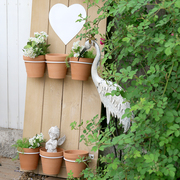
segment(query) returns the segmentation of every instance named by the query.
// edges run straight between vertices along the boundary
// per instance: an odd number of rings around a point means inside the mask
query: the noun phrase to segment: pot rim
[[[76,57],[70,57],[70,61],[73,61],[78,62],[84,62],[93,63],[94,59],[92,58],[79,58],[79,61],[78,60],[78,58]]]

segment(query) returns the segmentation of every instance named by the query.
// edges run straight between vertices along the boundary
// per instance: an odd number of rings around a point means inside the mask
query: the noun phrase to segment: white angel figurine
[[[57,152],[57,146],[59,146],[63,144],[66,138],[65,134],[62,138],[59,138],[60,134],[59,128],[56,126],[52,127],[51,127],[48,132],[48,133],[50,137],[49,141],[46,142],[45,149],[47,149],[47,152]]]

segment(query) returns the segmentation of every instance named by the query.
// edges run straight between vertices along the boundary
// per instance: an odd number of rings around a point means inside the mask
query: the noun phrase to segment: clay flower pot
[[[71,170],[73,173],[73,177],[79,177],[83,176],[81,175],[82,169],[83,171],[86,167],[86,164],[83,162],[79,163],[74,161],[77,161],[75,160],[80,158],[78,157],[84,157],[84,160],[82,161],[87,161],[87,156],[88,158],[89,153],[88,151],[80,150],[68,150],[64,151],[64,158],[66,166],[66,170],[68,174]]]
[[[79,58],[79,60],[78,62],[78,58],[74,57],[71,57],[70,59],[71,71],[71,75],[73,80],[80,80],[84,81],[88,80],[88,79],[91,74],[91,69],[92,63],[94,59],[88,58]]]
[[[66,75],[67,69],[65,60],[67,56],[66,54],[60,54],[57,53],[53,54],[46,54],[46,57],[45,55],[47,65],[49,78],[58,79],[64,79]]]
[[[39,78],[37,77],[42,77],[44,76],[45,68],[45,57],[44,55],[40,55],[40,56],[33,58],[28,57],[24,56],[23,57],[25,63],[27,75],[28,77]]]
[[[55,175],[59,173],[60,172],[61,164],[62,166],[63,156],[63,151],[65,151],[61,148],[57,148],[57,152],[47,152],[45,148],[41,148],[40,151],[40,153],[42,164],[43,173],[46,174],[51,175]]]
[[[24,149],[20,151],[20,150],[18,151],[19,155],[21,169],[26,170],[35,170],[37,167],[39,159],[39,149],[41,148],[30,149],[32,148],[22,148]]]

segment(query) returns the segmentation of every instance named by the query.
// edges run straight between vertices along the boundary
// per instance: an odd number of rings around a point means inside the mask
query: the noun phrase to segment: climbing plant
[[[81,124],[84,128],[84,133],[81,137],[81,140],[85,140],[86,144],[94,143],[93,151],[101,150],[102,151],[109,147],[115,146],[117,152],[123,152],[116,158],[113,152],[99,158],[101,165],[95,172],[88,167],[84,172],[84,177],[90,180],[105,179],[125,179],[129,180],[136,179],[155,180],[176,179],[180,178],[180,86],[180,0],[103,0],[104,4],[101,8],[98,5],[99,0],[89,1],[91,0],[84,0],[90,6],[97,6],[99,16],[91,22],[87,16],[84,26],[86,33],[78,35],[80,38],[95,37],[99,34],[98,25],[105,17],[109,19],[106,34],[101,34],[104,43],[102,64],[107,68],[103,68],[103,78],[119,83],[124,89],[124,91],[117,90],[110,93],[112,95],[122,95],[131,105],[131,109],[128,109],[123,117],[130,116],[133,111],[134,116],[131,127],[127,133],[116,134],[114,123],[112,120],[109,128],[101,129],[99,134],[98,132],[101,120],[97,123],[93,120]],[[72,129],[78,128],[75,122],[71,124]],[[105,64],[112,59],[111,63],[107,65]]]

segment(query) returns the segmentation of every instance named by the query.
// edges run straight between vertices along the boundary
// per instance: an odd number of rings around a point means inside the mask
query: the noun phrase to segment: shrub
[[[123,86],[125,92],[118,91],[113,91],[110,95],[120,95],[127,99],[131,105],[131,109],[126,111],[124,117],[129,115],[133,111],[135,116],[132,121],[132,125],[128,133],[114,136],[115,132],[115,128],[113,120],[111,121],[110,130],[107,128],[99,134],[93,133],[91,127],[96,124],[92,122],[88,122],[82,137],[87,142],[94,143],[93,151],[98,149],[103,150],[108,147],[116,147],[117,152],[123,151],[121,160],[112,153],[100,158],[99,161],[105,164],[104,169],[100,169],[97,174],[90,169],[85,169],[85,176],[89,179],[138,179],[155,180],[176,179],[180,178],[180,145],[179,141],[180,137],[180,68],[179,64],[180,60],[180,0],[104,0],[104,5],[98,9],[99,17],[92,21],[88,21],[84,26],[85,34],[79,34],[80,38],[95,36],[98,32],[98,25],[101,20],[108,17],[111,18],[107,26],[107,33],[102,36],[105,44],[103,50],[105,54],[101,62],[105,65],[108,60],[113,60],[104,71],[104,79],[110,79]],[[91,6],[98,6],[99,0],[95,0],[92,4],[87,0],[86,1]]]

